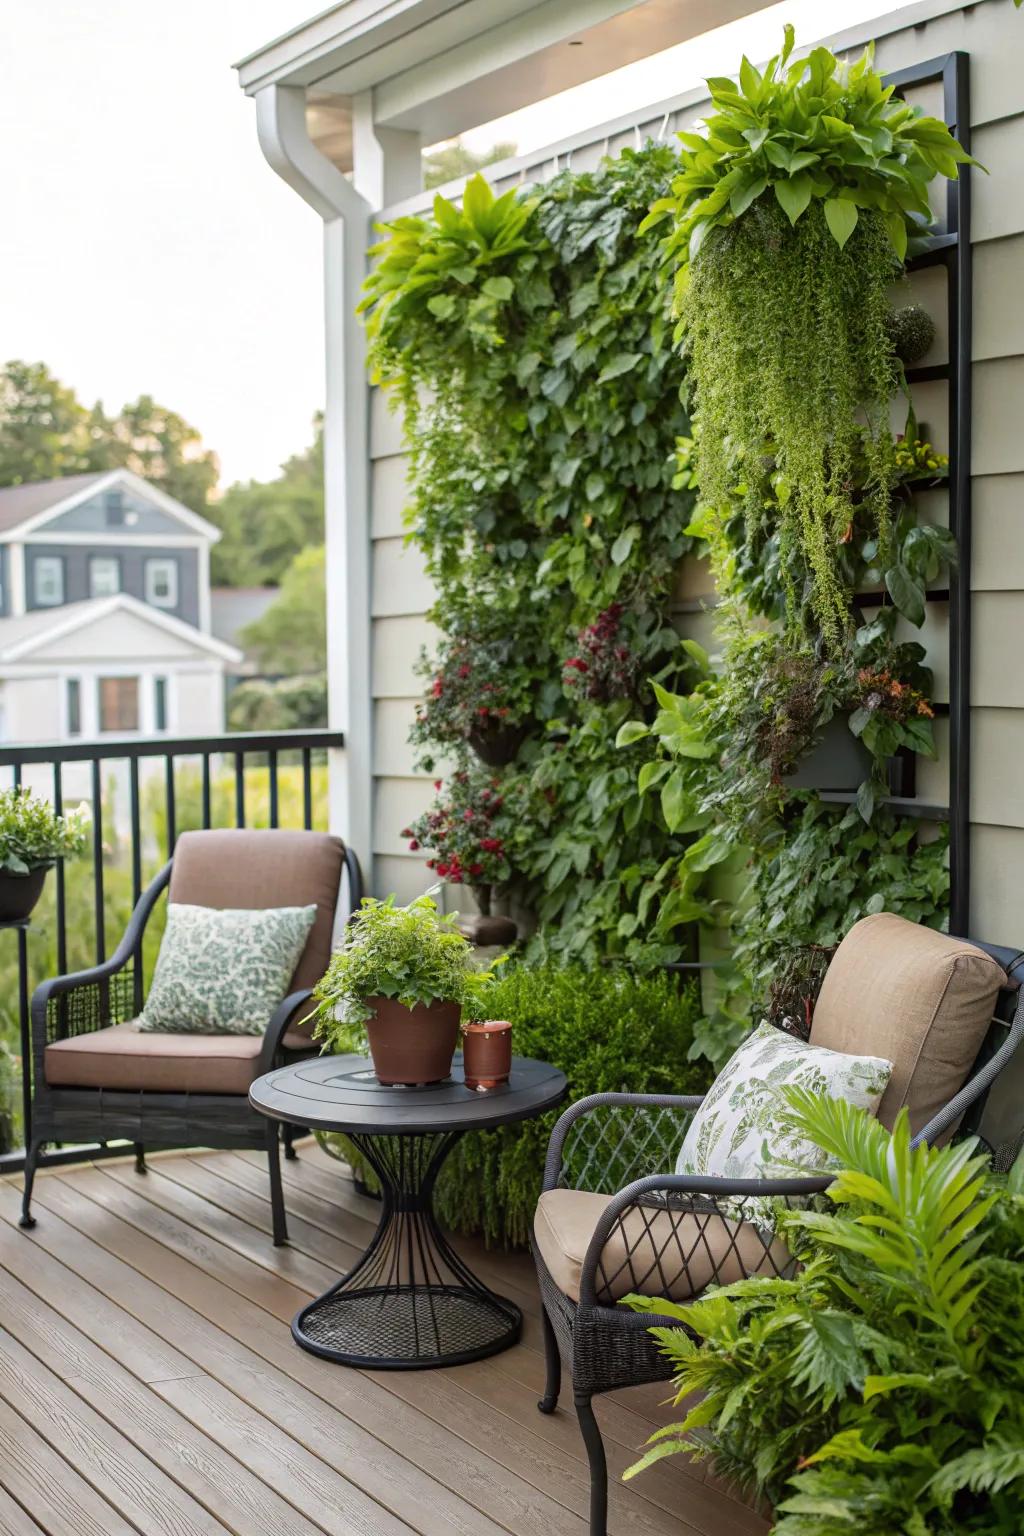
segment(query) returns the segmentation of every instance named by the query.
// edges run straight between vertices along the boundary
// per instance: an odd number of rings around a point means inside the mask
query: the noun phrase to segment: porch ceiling
[[[239,62],[240,85],[250,95],[273,83],[304,87],[323,126],[330,125],[330,158],[343,170],[351,169],[351,100],[360,93],[372,91],[377,125],[418,131],[424,144],[439,141],[660,51],[764,7],[764,0],[541,0],[346,0]]]

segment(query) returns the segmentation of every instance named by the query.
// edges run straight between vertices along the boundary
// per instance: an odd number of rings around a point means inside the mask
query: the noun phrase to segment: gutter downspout
[[[355,314],[365,270],[373,208],[345,176],[313,145],[307,129],[305,91],[298,87],[272,84],[255,93],[259,144],[271,168],[313,208],[324,220],[325,357],[326,369],[324,447],[326,569],[328,576],[327,627],[328,726],[345,734],[345,748],[329,750],[329,824],[360,857],[366,889],[373,891],[371,616],[369,418],[364,334]]]

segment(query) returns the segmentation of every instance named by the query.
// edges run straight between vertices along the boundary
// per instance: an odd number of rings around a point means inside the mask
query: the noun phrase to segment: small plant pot
[[[509,1080],[512,1058],[511,1023],[507,1021],[490,1020],[464,1024],[463,1029],[463,1065],[465,1086],[474,1090],[492,1090]]]
[[[46,866],[31,870],[26,874],[18,874],[8,871],[0,871],[0,922],[15,922],[27,919],[35,907],[42,893],[47,871]]]
[[[528,733],[528,726],[524,724],[507,724],[501,723],[471,730],[468,737],[469,744],[478,757],[488,766],[501,767],[512,762]]]
[[[420,1086],[445,1080],[450,1074],[458,1033],[461,1009],[459,1004],[438,1002],[408,1008],[394,999],[379,996],[367,998],[367,1006],[374,1008],[374,1016],[365,1022],[373,1066],[379,1082],[386,1086]]]
[[[786,776],[785,783],[788,788],[839,792],[856,790],[871,773],[871,758],[861,741],[851,733],[846,715],[837,715],[826,725],[818,742],[792,773]]]

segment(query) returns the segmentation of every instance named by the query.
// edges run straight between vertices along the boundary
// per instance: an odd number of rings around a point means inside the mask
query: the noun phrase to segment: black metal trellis
[[[970,686],[971,650],[971,418],[972,274],[970,235],[970,167],[962,166],[958,179],[947,184],[945,217],[924,243],[924,248],[906,263],[910,273],[941,265],[947,278],[948,357],[946,363],[907,368],[908,385],[946,381],[948,388],[948,475],[930,483],[948,491],[948,525],[957,542],[959,557],[948,587],[926,592],[927,603],[949,603],[949,797],[946,806],[917,800],[912,764],[895,778],[890,809],[919,819],[950,820],[950,932],[966,933],[970,926],[970,765],[971,743]],[[885,81],[899,93],[940,82],[943,90],[942,118],[965,150],[970,152],[969,55],[958,50],[886,75]],[[859,607],[885,602],[885,594],[861,594],[855,599]],[[824,793],[823,800],[850,804],[855,796],[844,793]]]

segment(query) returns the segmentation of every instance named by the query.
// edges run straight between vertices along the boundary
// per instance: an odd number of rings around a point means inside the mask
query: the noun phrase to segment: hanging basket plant
[[[682,169],[670,196],[655,204],[644,227],[671,221],[664,249],[675,270],[677,312],[701,424],[696,469],[704,502],[724,509],[733,490],[735,458],[775,462],[780,552],[791,621],[805,604],[833,646],[848,627],[849,596],[841,576],[841,553],[853,526],[858,502],[868,497],[882,546],[888,541],[890,496],[898,477],[888,407],[900,378],[887,291],[902,267],[911,237],[925,233],[931,220],[927,186],[938,175],[956,177],[958,164],[970,160],[943,124],[897,98],[873,67],[872,49],[848,67],[823,47],[790,65],[794,29],[786,27],[784,51],[761,73],[744,58],[739,80],[709,79],[712,107],[702,134],[682,133]],[[753,475],[745,512],[752,525],[764,516],[764,501],[753,492]],[[867,486],[855,492],[855,465],[866,457]]]

